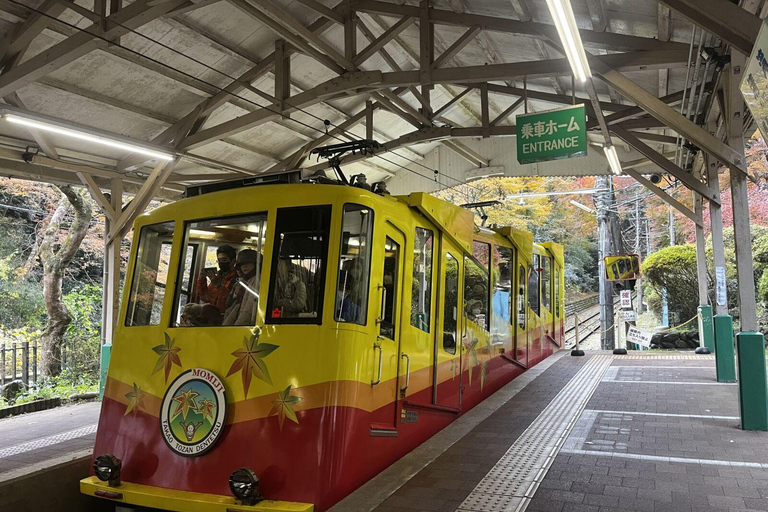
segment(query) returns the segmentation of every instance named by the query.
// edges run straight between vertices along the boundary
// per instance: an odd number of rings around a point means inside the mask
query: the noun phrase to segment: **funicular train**
[[[564,345],[563,247],[554,243],[533,244],[532,234],[515,228],[477,228],[472,212],[420,192],[398,197],[349,186],[301,182],[240,186],[190,197],[138,217],[104,397],[94,452],[94,475],[81,481],[81,492],[114,501],[116,505],[183,511],[324,511],[517,376]]]

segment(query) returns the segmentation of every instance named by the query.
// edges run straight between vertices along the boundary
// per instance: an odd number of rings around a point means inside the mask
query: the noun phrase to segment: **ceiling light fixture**
[[[618,176],[622,175],[622,168],[615,149],[614,145],[609,145],[604,147],[605,154],[607,158],[611,168],[612,173]]]
[[[143,147],[137,145],[121,142],[116,140],[63,127],[52,124],[30,119],[13,114],[7,114],[3,117],[9,122],[35,129],[49,132],[74,138],[135,153],[162,160],[169,161],[173,160],[173,156]]]
[[[570,0],[546,0],[551,14],[554,20],[556,28],[561,40],[562,45],[573,71],[575,77],[581,83],[586,82],[587,78],[591,76],[591,72],[574,17],[570,2]]]

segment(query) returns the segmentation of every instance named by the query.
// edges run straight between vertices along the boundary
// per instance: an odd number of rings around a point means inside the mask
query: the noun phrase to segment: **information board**
[[[517,161],[523,164],[582,156],[587,156],[586,119],[584,104],[547,111],[516,116]]]
[[[718,266],[716,269],[716,298],[717,304],[722,306],[726,305],[727,299],[726,276],[725,268]]]
[[[622,309],[632,309],[631,290],[621,290],[620,295],[620,304]]]
[[[643,330],[636,327],[630,327],[627,333],[626,339],[628,343],[629,342],[645,347],[651,347],[651,339],[654,333],[647,331]]]

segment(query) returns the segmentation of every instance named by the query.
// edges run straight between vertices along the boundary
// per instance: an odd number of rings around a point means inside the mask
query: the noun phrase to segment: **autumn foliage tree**
[[[42,336],[41,370],[43,375],[54,376],[61,372],[62,359],[61,354],[64,337],[72,318],[62,298],[62,285],[64,273],[72,261],[87,233],[92,214],[92,207],[89,199],[84,191],[78,191],[68,185],[57,187],[62,194],[57,207],[44,230],[39,235],[38,254],[43,267],[43,294],[48,317],[48,322]],[[74,217],[68,229],[64,229],[64,221],[70,211],[74,212]]]

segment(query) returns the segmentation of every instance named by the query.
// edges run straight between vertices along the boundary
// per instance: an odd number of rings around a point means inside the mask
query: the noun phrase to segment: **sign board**
[[[764,20],[751,54],[747,62],[740,88],[742,95],[754,118],[763,138],[768,137],[768,26]]]
[[[623,319],[628,322],[633,322],[637,320],[637,316],[635,311],[633,310],[631,310],[621,311]]]
[[[725,268],[718,266],[716,269],[716,300],[718,305],[725,306],[727,302],[726,275]]]
[[[633,326],[631,326],[628,331],[626,337],[626,341],[645,347],[651,347],[651,339],[654,333],[647,331],[643,330]]]
[[[583,156],[587,156],[586,119],[584,104],[542,112],[516,116],[517,161],[521,164]]]
[[[632,309],[631,290],[621,290],[620,295],[620,304],[622,309]]]

